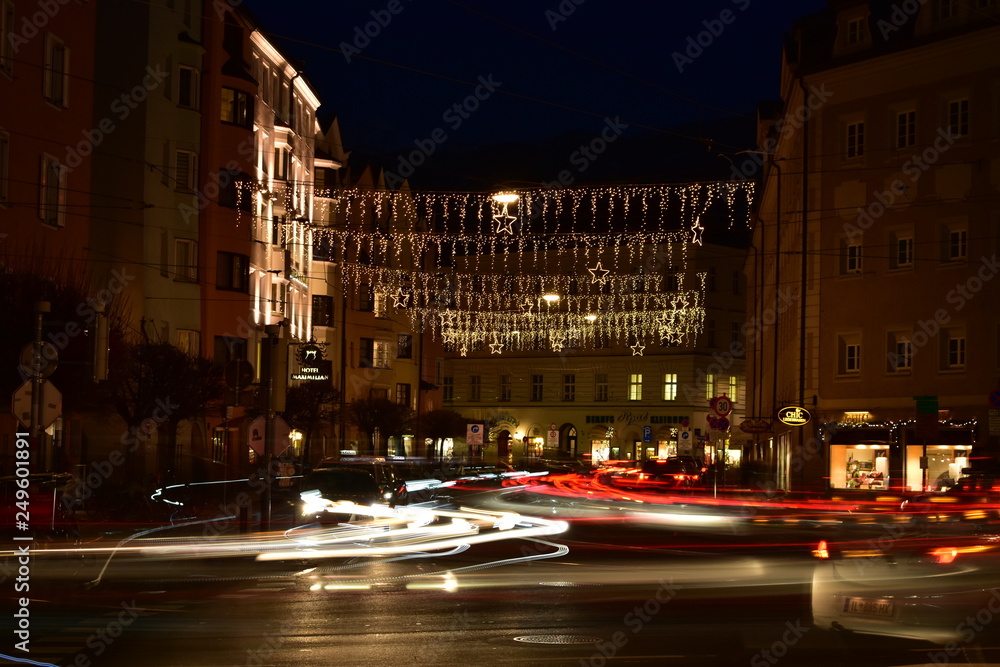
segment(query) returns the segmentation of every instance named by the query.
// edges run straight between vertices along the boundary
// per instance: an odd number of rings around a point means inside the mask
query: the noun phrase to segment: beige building
[[[759,333],[748,339],[749,417],[760,421],[753,455],[771,467],[781,488],[890,488],[912,490],[937,487],[946,476],[956,477],[973,457],[996,452],[997,417],[990,428],[991,395],[1000,388],[1000,320],[995,307],[1000,296],[996,194],[1000,178],[997,141],[1000,58],[995,46],[1000,36],[996,3],[940,0],[897,4],[875,14],[874,3],[830,0],[830,11],[800,21],[786,40],[781,76],[782,106],[762,112],[758,142],[764,149],[736,167],[747,177],[763,167],[764,185],[746,275],[753,288],[747,310]],[[780,409],[793,405],[812,414],[806,425],[786,425],[777,419]]]

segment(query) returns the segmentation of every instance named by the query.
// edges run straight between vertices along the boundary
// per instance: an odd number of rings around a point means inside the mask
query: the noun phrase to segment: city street
[[[724,535],[702,536],[623,525],[575,524],[567,533],[551,538],[520,539],[476,545],[459,553],[379,558],[315,559],[260,561],[251,556],[200,559],[115,558],[97,587],[46,579],[51,568],[35,565],[40,593],[33,586],[30,657],[36,664],[185,666],[240,665],[554,664],[560,665],[649,664],[708,665],[838,664],[897,665],[932,663],[932,645],[878,638],[851,640],[810,627],[809,588],[812,566],[809,548],[793,533],[760,546],[728,544]],[[101,563],[88,556],[84,565],[66,563],[83,580]]]

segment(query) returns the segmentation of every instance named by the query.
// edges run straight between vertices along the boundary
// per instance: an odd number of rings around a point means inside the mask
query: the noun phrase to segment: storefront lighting
[[[553,303],[560,300],[560,295],[556,293],[547,293],[542,296],[542,299],[549,303]]]
[[[867,445],[856,445],[855,449],[867,449]]]
[[[584,319],[588,321],[588,322],[592,322],[596,321],[598,315],[594,314],[587,314]]]

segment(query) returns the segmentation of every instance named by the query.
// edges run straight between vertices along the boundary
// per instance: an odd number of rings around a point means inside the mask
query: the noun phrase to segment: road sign
[[[693,440],[694,440],[692,431],[689,429],[683,429],[678,432],[678,455],[692,455],[694,452]]]
[[[643,428],[643,442],[652,442],[652,426],[646,424]]]
[[[548,430],[547,445],[550,448],[558,448],[559,444],[559,430]]]
[[[263,415],[255,419],[251,424],[248,431],[248,444],[256,453],[261,455],[265,453],[265,439],[266,419]],[[274,456],[280,455],[289,446],[291,429],[281,416],[275,415],[274,420]]]
[[[710,400],[710,405],[717,415],[721,417],[726,417],[732,412],[733,406],[732,402],[727,396],[719,396],[721,397],[716,397]]]
[[[28,343],[22,349],[20,357],[20,367],[29,376],[40,376],[44,378],[51,376],[58,366],[58,350],[52,343],[42,342],[39,347],[40,354],[35,355],[35,343]]]
[[[51,425],[62,413],[62,395],[50,381],[44,380],[41,382],[42,402],[40,420],[40,427],[44,429]],[[12,407],[13,415],[26,427],[31,427],[31,408],[34,386],[34,380],[27,380],[13,394]]]
[[[483,424],[468,424],[467,427],[466,441],[467,445],[483,445]]]
[[[1000,391],[995,391],[990,394],[989,399],[989,404],[991,408],[996,408],[1000,409]]]

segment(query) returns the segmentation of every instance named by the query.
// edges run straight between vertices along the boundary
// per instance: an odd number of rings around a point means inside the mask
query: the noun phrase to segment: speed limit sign
[[[732,402],[727,396],[722,396],[711,399],[710,404],[715,413],[721,417],[727,416],[731,413],[733,408]]]

